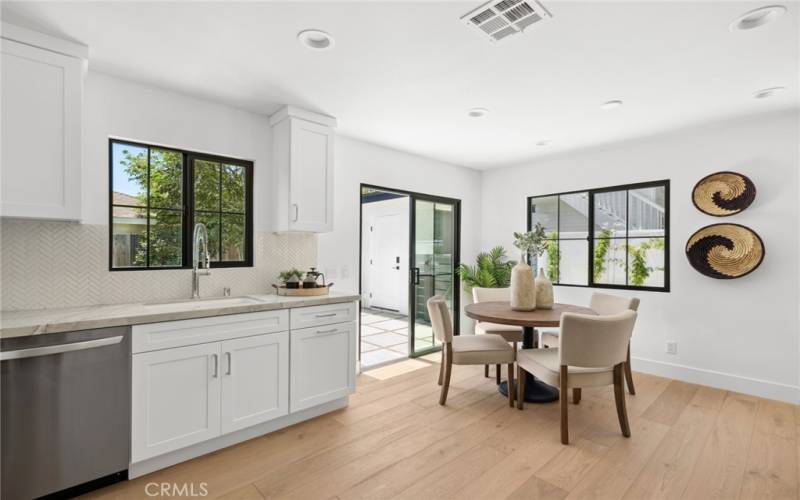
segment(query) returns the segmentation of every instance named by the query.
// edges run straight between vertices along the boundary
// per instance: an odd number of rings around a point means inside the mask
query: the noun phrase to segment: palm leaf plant
[[[465,291],[470,293],[473,287],[488,288],[504,288],[510,286],[511,270],[516,263],[515,261],[507,260],[507,255],[505,249],[501,246],[496,246],[488,252],[483,252],[479,253],[476,259],[476,266],[470,266],[463,263],[457,268]]]

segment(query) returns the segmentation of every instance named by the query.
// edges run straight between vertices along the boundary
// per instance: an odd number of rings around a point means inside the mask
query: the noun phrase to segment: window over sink
[[[209,251],[212,267],[247,267],[253,264],[252,222],[253,162],[121,140],[111,139],[109,144],[110,196],[110,227],[109,264],[111,270],[176,269],[191,267],[193,226],[198,222],[205,224],[209,234]]]

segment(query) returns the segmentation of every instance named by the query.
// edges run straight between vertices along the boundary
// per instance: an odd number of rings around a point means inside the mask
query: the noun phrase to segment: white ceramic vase
[[[553,309],[554,300],[553,285],[545,273],[543,268],[539,268],[539,273],[535,281],[536,295],[535,293],[536,301],[536,307],[542,309]]]
[[[522,259],[520,262],[513,267],[511,277],[511,306],[512,310],[523,311],[531,311],[536,309],[536,291],[533,268]]]

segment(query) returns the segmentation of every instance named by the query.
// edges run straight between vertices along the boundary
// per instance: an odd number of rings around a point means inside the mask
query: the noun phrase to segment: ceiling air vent
[[[551,13],[540,3],[535,0],[496,0],[485,3],[460,18],[469,26],[478,30],[481,35],[486,37],[493,42],[514,34],[522,32],[525,28],[536,23],[552,17]]]

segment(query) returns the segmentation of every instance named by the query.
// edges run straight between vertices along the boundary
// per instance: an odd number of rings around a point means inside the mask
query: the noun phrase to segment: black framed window
[[[546,250],[536,265],[547,272],[553,283],[558,285],[662,291],[669,291],[669,180],[528,197],[528,230],[539,222],[544,226],[548,239]]]
[[[109,143],[110,183],[110,226],[109,265],[111,270],[174,269],[191,267],[192,241],[193,228],[196,222],[203,222],[208,230],[212,267],[252,267],[252,162],[203,154],[128,141],[112,139]]]

